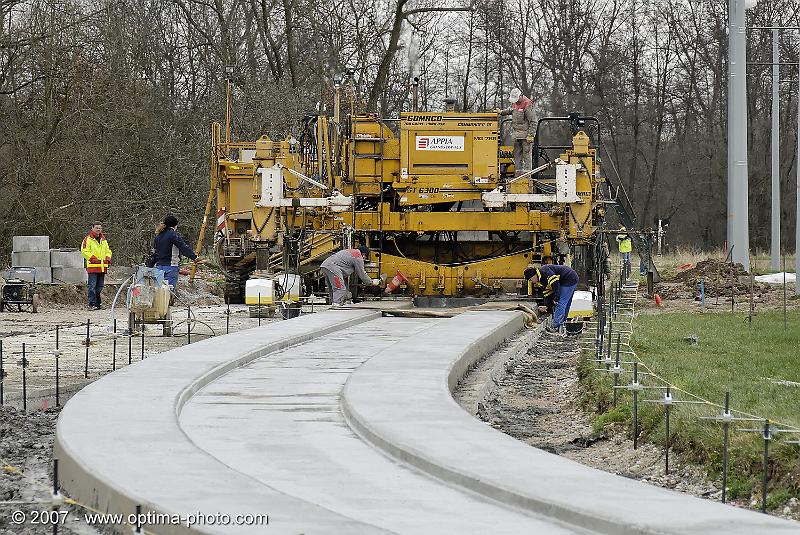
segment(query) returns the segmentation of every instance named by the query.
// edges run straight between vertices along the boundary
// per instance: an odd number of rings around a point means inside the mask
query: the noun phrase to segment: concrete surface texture
[[[278,491],[380,529],[395,533],[434,534],[490,533],[497,534],[540,533],[560,534],[584,532],[538,516],[510,509],[500,504],[446,485],[385,456],[358,437],[345,423],[340,407],[341,390],[348,376],[368,359],[409,339],[425,339],[445,322],[453,320],[382,318],[358,325],[269,355],[231,372],[206,386],[189,400],[180,416],[180,425],[195,444],[236,471],[247,475]],[[277,518],[269,529],[283,532]]]
[[[92,384],[72,398],[62,411],[57,426],[55,456],[60,459],[61,480],[66,492],[82,503],[98,510],[130,514],[139,503],[144,510],[187,515],[199,512],[210,515],[220,512],[233,514],[270,513],[270,533],[386,533],[381,530],[279,492],[245,474],[233,470],[192,443],[179,426],[177,417],[184,403],[198,390],[214,379],[257,358],[296,343],[300,343],[355,324],[378,318],[381,313],[370,310],[342,310],[316,314],[210,339],[173,350],[118,371]],[[242,533],[243,526],[222,526],[190,529],[183,525],[150,526],[161,535],[177,533]],[[265,526],[253,526],[250,533],[265,533]],[[271,530],[274,523],[282,529]]]
[[[53,283],[60,284],[85,284],[88,278],[84,265],[84,261],[80,250],[72,248],[49,249],[49,236],[14,236],[13,241],[13,250],[11,254],[11,266],[16,267],[37,267],[36,282],[47,284]],[[20,276],[25,280],[32,281],[32,277]]]
[[[457,405],[450,393],[468,367],[488,349],[485,345],[492,332],[506,327],[496,317],[467,312],[428,332],[428,336],[411,338],[402,345],[394,345],[368,361],[350,375],[343,394],[343,405],[349,424],[369,441],[394,458],[400,459],[431,475],[509,505],[544,514],[575,525],[605,533],[656,534],[715,534],[800,533],[800,524],[666,490],[590,468],[573,461],[528,446],[481,423]]]
[[[49,236],[12,236],[12,245],[13,251],[21,252],[26,251],[49,251],[50,247],[50,243]]]
[[[65,249],[50,249],[50,266],[56,268],[84,268],[84,260],[80,250],[64,248]]]
[[[15,251],[11,253],[12,259],[12,266],[17,267],[50,267],[50,251]]]
[[[88,273],[85,268],[57,267],[52,267],[52,281],[59,284],[86,284],[88,281]]]

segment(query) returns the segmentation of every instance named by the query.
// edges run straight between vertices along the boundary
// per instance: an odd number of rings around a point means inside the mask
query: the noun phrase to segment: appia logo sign
[[[416,136],[416,149],[420,151],[464,151],[464,136]]]

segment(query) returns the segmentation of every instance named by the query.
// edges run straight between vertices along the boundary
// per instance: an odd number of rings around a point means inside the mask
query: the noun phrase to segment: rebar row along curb
[[[298,499],[284,495],[244,474],[231,469],[193,444],[180,427],[178,417],[183,406],[198,390],[231,370],[276,351],[361,323],[379,318],[382,313],[371,310],[340,310],[319,313],[210,339],[174,349],[113,373],[91,384],[72,398],[61,412],[57,425],[54,455],[59,459],[62,488],[76,501],[100,511],[128,515],[140,504],[144,511],[165,514],[269,514],[269,526],[252,526],[249,531],[241,526],[204,526],[158,525],[148,527],[160,535],[195,533],[289,533],[312,532],[337,533],[377,533],[381,531]]]
[[[604,472],[529,446],[482,423],[460,407],[452,397],[452,390],[473,363],[523,327],[520,313],[497,313],[490,316],[477,313],[464,313],[436,329],[379,353],[352,374],[345,386],[342,398],[343,411],[350,426],[362,437],[389,455],[430,475],[513,507],[520,508],[595,532],[614,534],[708,534],[799,533],[800,524],[696,498]]]

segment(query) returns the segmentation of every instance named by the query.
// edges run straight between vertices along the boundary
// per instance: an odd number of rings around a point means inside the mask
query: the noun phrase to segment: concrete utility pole
[[[745,11],[755,3],[750,0],[729,0],[729,82],[728,105],[728,183],[727,234],[729,251],[732,247],[732,261],[743,265],[746,271],[750,271],[749,258],[749,214],[747,137],[746,82],[746,35],[745,30],[746,20]]]
[[[775,271],[780,269],[781,250],[780,201],[779,162],[779,79],[780,74],[779,55],[779,29],[772,29],[773,39],[772,94],[772,128],[771,143],[772,171],[771,184],[772,188],[771,201],[771,268]]]

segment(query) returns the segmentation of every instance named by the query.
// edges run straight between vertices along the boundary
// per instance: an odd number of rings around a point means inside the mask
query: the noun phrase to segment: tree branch
[[[471,11],[474,9],[471,7],[429,7],[425,8],[417,8],[402,12],[402,16],[406,18],[411,15],[419,13],[436,12],[456,12]]]

